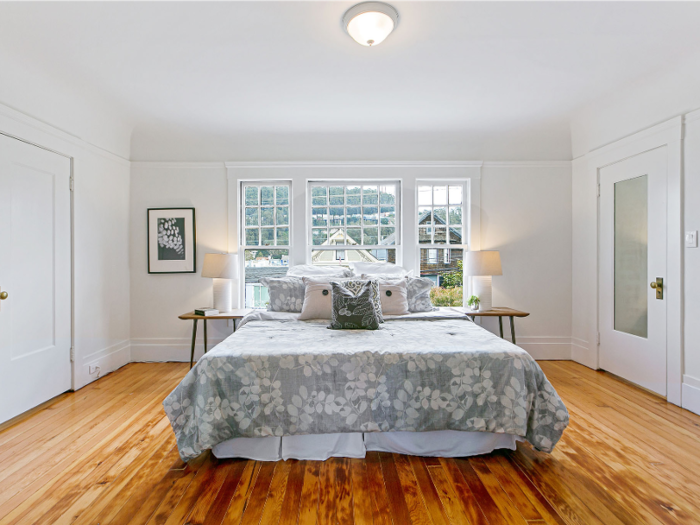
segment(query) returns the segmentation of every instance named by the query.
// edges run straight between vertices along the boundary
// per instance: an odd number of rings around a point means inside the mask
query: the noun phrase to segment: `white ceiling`
[[[0,3],[0,49],[22,62],[45,71],[53,78],[101,96],[133,125],[132,158],[140,160],[437,159],[557,160],[570,158],[569,123],[572,113],[584,104],[700,51],[700,3],[606,2],[392,2],[402,17],[396,31],[376,49],[357,45],[340,28],[340,18],[352,2],[36,3],[4,3]]]

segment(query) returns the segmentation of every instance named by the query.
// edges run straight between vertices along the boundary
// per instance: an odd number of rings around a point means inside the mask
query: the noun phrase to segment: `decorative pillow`
[[[260,283],[268,288],[270,301],[268,306],[268,310],[282,312],[301,312],[305,293],[305,287],[302,278],[296,277],[283,277],[279,278],[264,278],[260,279]]]
[[[331,282],[339,282],[352,291],[359,291],[367,281],[348,279],[341,279],[329,277],[302,277],[305,288],[304,299],[299,320],[318,319],[331,319],[332,313],[332,299],[331,301],[332,289]],[[381,303],[379,293],[379,286],[377,281],[369,281],[373,283],[372,288],[374,294],[373,299],[379,322],[383,322],[383,317],[381,311]]]
[[[373,275],[371,276],[380,275],[402,277],[410,274],[403,267],[390,263],[381,262],[375,263],[361,262],[353,263],[353,269],[357,275],[364,274]]]
[[[364,281],[360,288],[353,291],[337,281],[331,282],[332,290],[332,320],[328,328],[333,329],[359,329],[378,330],[380,321],[378,317],[374,298],[376,281]],[[361,283],[361,281],[353,281],[353,283]]]
[[[312,277],[331,277],[344,278],[353,276],[353,272],[351,269],[339,266],[327,266],[305,265],[297,265],[289,268],[287,272],[287,277],[303,277],[307,276]]]
[[[432,305],[430,297],[430,291],[434,285],[432,281],[426,278],[404,277],[404,278],[388,275],[384,275],[380,277],[363,274],[361,278],[369,278],[378,279],[387,283],[395,284],[404,280],[407,285],[407,296],[408,308],[410,312],[427,312],[437,310]]]
[[[433,288],[434,284],[430,279],[424,278],[407,277],[407,293],[408,307],[411,312],[427,312],[435,310],[432,304],[430,296],[430,290]]]
[[[379,290],[382,313],[384,315],[405,315],[410,313],[408,303],[408,293],[407,281],[404,279],[391,281],[378,279]]]

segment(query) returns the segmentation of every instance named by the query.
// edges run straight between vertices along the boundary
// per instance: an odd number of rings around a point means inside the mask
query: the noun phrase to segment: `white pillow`
[[[405,315],[410,314],[408,302],[408,288],[406,279],[389,281],[378,279],[381,306],[383,315]]]
[[[389,275],[384,275],[380,276],[363,274],[360,278],[365,279],[369,278],[382,280],[388,283],[395,284],[402,281],[406,283],[407,289],[408,310],[411,312],[426,312],[436,310],[432,305],[430,295],[430,291],[434,285],[432,281],[426,278],[416,278],[411,276],[401,277]]]
[[[356,274],[366,274],[374,276],[377,275],[383,275],[401,277],[405,276],[409,273],[403,267],[390,263],[381,262],[377,263],[356,262],[352,265]]]
[[[332,288],[330,284],[330,280],[340,281],[344,280],[336,277],[302,277],[305,288],[304,299],[299,320],[318,319],[332,319]]]
[[[317,277],[323,276],[330,277],[350,277],[354,274],[351,269],[339,266],[327,266],[305,265],[297,265],[289,268],[286,275],[289,277],[306,277],[304,276]]]

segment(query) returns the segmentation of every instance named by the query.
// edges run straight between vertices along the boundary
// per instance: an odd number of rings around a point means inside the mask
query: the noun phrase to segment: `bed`
[[[181,459],[187,461],[212,448],[216,457],[245,457],[258,460],[301,459],[325,459],[332,456],[363,457],[368,449],[421,455],[462,456],[486,453],[498,448],[515,448],[516,440],[528,440],[536,449],[551,452],[568,424],[569,416],[563,403],[534,359],[525,351],[471,322],[463,313],[448,308],[434,312],[387,318],[380,330],[327,330],[328,320],[300,321],[297,314],[277,312],[256,312],[246,317],[238,331],[204,355],[163,403],[175,434]]]

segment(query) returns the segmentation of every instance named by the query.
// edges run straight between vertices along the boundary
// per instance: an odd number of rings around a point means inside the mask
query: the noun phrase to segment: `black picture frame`
[[[147,208],[147,270],[149,274],[164,274],[197,273],[196,258],[196,220],[194,207],[172,207],[170,208]],[[174,246],[165,245],[160,241],[159,234],[160,226],[164,224],[181,239],[182,254],[176,242]]]

